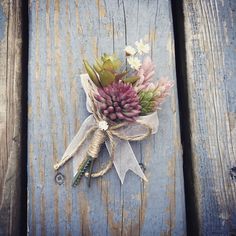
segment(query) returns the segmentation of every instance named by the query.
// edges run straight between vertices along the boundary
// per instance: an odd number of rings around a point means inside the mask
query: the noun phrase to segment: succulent
[[[114,82],[119,82],[117,81],[122,80],[126,83],[132,83],[136,82],[139,78],[139,76],[135,75],[129,76],[125,76],[129,73],[126,71],[121,71],[121,61],[114,55],[110,55],[104,54],[100,59],[96,59],[95,65],[91,66],[85,59],[84,62],[85,68],[90,78],[94,83],[97,87],[105,87],[113,83]]]
[[[100,65],[103,61],[103,67],[109,70],[115,70],[119,69],[122,63],[121,62],[117,57],[115,54],[111,55],[109,55],[105,53],[104,53],[102,57],[101,56]]]
[[[130,83],[125,83],[121,80],[117,82],[114,82],[106,87],[104,88],[98,88],[98,94],[95,95],[95,98],[98,102],[98,106],[102,114],[109,119],[113,121],[134,121],[136,117],[140,114],[141,110],[141,107],[139,103],[139,99],[138,95]]]
[[[104,87],[112,83],[116,80],[118,80],[122,78],[122,77],[126,75],[126,72],[118,73],[117,71],[120,69],[121,65],[121,61],[114,55],[110,55],[104,54],[100,59],[96,59],[95,65],[91,66],[85,59],[84,62],[85,68],[89,76],[94,83],[97,87]]]

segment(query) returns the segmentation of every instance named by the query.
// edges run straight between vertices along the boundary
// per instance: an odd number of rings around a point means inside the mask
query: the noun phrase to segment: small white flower
[[[134,48],[130,46],[126,46],[124,50],[126,53],[126,55],[127,53],[129,57],[131,54],[131,56],[135,55],[136,51],[135,48]]]
[[[136,41],[135,44],[137,48],[139,54],[142,55],[144,53],[148,53],[150,51],[150,47],[149,44],[144,44],[142,38],[140,41]]]
[[[134,69],[138,70],[139,69],[141,65],[141,61],[136,57],[130,56],[132,57],[128,57],[127,60],[131,68]]]
[[[109,127],[108,123],[104,120],[102,122],[101,120],[98,124],[99,129],[102,130],[106,131]]]

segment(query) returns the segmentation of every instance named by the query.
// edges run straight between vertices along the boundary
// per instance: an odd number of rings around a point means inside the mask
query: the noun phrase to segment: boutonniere
[[[73,168],[74,176],[72,185],[76,186],[82,177],[86,175],[90,187],[91,178],[101,177],[105,174],[114,166],[123,185],[125,176],[128,170],[132,170],[136,174],[146,181],[148,181],[142,170],[129,143],[131,141],[140,141],[157,132],[159,123],[158,119],[157,112],[166,97],[170,94],[170,90],[173,86],[173,82],[166,79],[162,78],[154,82],[155,72],[155,66],[150,57],[146,55],[150,49],[149,45],[141,40],[135,43],[135,47],[126,46],[124,50],[124,58],[123,62],[114,54],[112,55],[104,54],[99,58],[95,60],[93,66],[84,59],[84,64],[87,74],[81,74],[82,85],[87,97],[86,106],[91,115],[85,119],[79,130],[67,148],[62,158],[58,163],[54,165],[54,169],[57,170],[73,157]],[[110,158],[107,164],[99,171],[93,173],[93,166],[96,159],[99,158],[100,147],[105,143],[108,150]]]

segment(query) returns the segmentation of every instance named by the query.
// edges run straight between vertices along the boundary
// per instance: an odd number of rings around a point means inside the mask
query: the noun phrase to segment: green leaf
[[[145,93],[143,92],[141,92],[138,94],[139,96],[140,101],[143,100],[143,99],[145,95]]]
[[[102,57],[101,58],[101,59],[104,63],[108,58],[109,60],[109,55],[105,53],[104,53]]]
[[[122,63],[121,62],[117,57],[115,54],[111,55],[109,55],[105,53],[104,53],[102,57],[101,58],[101,59],[103,62],[104,63],[109,60],[111,61],[113,68],[113,70],[118,70],[120,67]]]
[[[149,106],[149,101],[141,101],[141,105],[144,109],[145,108]]]
[[[102,66],[98,60],[96,60],[95,65],[94,63],[93,67],[97,73],[101,71],[102,70]]]
[[[97,65],[102,69],[103,61],[100,59],[96,58],[95,60]]]
[[[98,74],[101,70],[100,67],[99,67],[95,64],[94,63],[93,68]]]
[[[148,101],[150,101],[153,97],[153,92],[150,91],[150,92],[145,93],[144,99]]]
[[[101,87],[101,85],[99,81],[99,79],[95,71],[94,70],[89,64],[86,60],[83,60],[85,68],[90,78],[94,83],[97,87]]]
[[[124,81],[122,82],[128,83],[132,83],[136,82],[139,78],[138,76],[133,76],[125,78],[121,79]]]
[[[112,62],[113,64],[114,70],[117,70],[121,67],[122,63],[119,59],[117,59]]]
[[[104,62],[102,67],[104,70],[113,71],[114,69],[112,62],[109,58],[108,60],[107,60]]]
[[[115,75],[110,72],[110,71],[103,70],[98,73],[100,78],[101,85],[104,87],[107,86],[112,83],[115,79]]]

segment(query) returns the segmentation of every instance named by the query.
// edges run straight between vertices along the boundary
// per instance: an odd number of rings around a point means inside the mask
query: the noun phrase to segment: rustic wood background
[[[201,235],[236,235],[236,123],[236,27],[236,1],[222,1],[218,0],[210,1],[205,0],[194,3],[194,1],[184,1],[184,8],[186,40],[187,87],[189,100],[189,108],[191,151],[191,156],[193,163],[193,171],[194,177],[196,202],[198,214],[198,219]]]
[[[19,233],[19,227],[21,199],[20,188],[21,164],[20,166],[21,156],[21,82],[22,69],[21,65],[22,57],[22,45],[21,4],[21,0],[11,1],[4,0],[0,2],[0,235],[15,235]]]
[[[125,45],[133,43],[138,39],[145,36],[150,40],[152,57],[157,65],[157,76],[167,76],[175,81],[175,66],[173,32],[171,13],[171,6],[169,1],[116,1],[32,1],[29,7],[30,13],[29,94],[28,165],[28,197],[29,201],[28,216],[29,233],[33,235],[47,234],[64,235],[139,235],[166,234],[175,233],[181,235],[185,233],[185,212],[181,148],[177,96],[175,91],[159,113],[160,127],[158,135],[153,136],[143,142],[133,144],[134,151],[139,161],[144,163],[149,182],[145,183],[130,171],[127,175],[123,186],[114,169],[102,178],[93,181],[90,190],[84,181],[76,188],[71,187],[72,177],[72,167],[71,163],[65,166],[60,172],[65,178],[64,184],[58,185],[55,181],[55,173],[53,169],[53,164],[60,159],[67,146],[88,114],[85,107],[85,96],[81,87],[79,74],[84,73],[82,61],[84,57],[89,60],[103,52],[111,53],[115,51],[122,53]],[[102,159],[107,157],[107,152],[103,150],[98,165],[102,165]]]
[[[183,0],[179,1],[163,0],[144,0],[140,1],[124,0],[91,0],[87,1],[71,0],[30,0],[27,6],[26,1],[14,0],[0,0],[0,175],[0,235],[20,235],[20,220],[26,225],[26,216],[22,211],[21,188],[24,194],[26,186],[21,170],[25,173],[24,158],[28,155],[28,198],[27,229],[29,235],[184,235],[236,235],[236,158],[235,154],[236,126],[236,28],[236,0]],[[72,174],[72,164],[68,164],[57,172],[53,171],[53,164],[58,160],[88,114],[85,107],[85,96],[81,86],[79,75],[84,72],[82,58],[90,60],[104,52],[121,52],[126,44],[130,44],[145,36],[151,42],[151,54],[156,65],[157,77],[166,76],[174,80],[176,85],[172,95],[159,113],[160,127],[157,134],[142,142],[131,144],[139,162],[144,164],[149,182],[144,182],[132,172],[128,172],[124,185],[121,185],[114,168],[104,177],[93,181],[90,190],[84,179],[77,188],[71,188]],[[22,50],[22,40],[29,46],[28,66],[28,89],[25,84],[23,61],[27,61]],[[28,90],[28,129],[24,122],[25,105],[21,95]],[[99,168],[108,157],[107,151],[103,149],[95,168]],[[22,140],[28,131],[28,152],[22,152]],[[23,32],[22,23],[29,25],[29,45]],[[23,21],[22,8],[29,10],[28,22]]]

